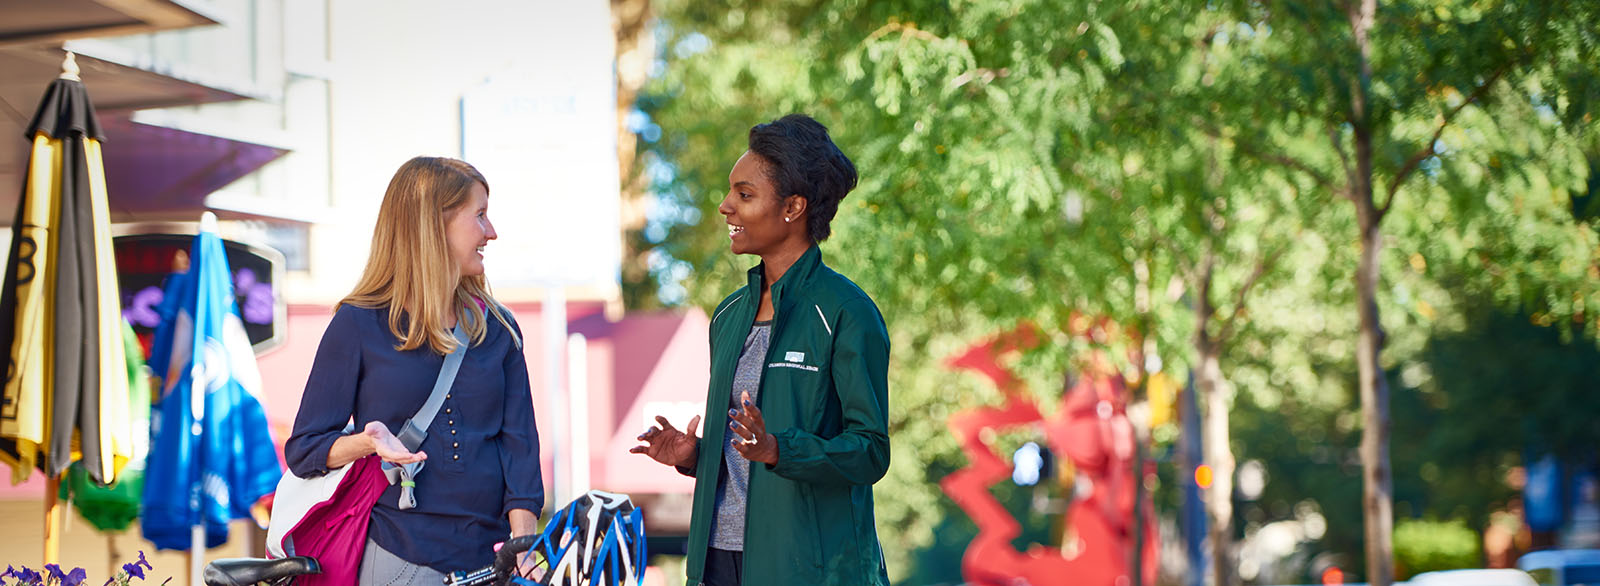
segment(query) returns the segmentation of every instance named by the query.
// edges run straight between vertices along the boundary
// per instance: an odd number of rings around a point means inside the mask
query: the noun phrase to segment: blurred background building
[[[0,137],[0,202],[0,209],[12,210],[24,178],[27,145],[21,138],[43,89],[59,74],[66,51],[74,52],[103,127],[109,199],[117,234],[192,233],[203,210],[218,214],[224,238],[277,251],[283,258],[272,287],[274,340],[257,344],[272,434],[280,446],[290,431],[303,386],[332,306],[353,286],[365,263],[373,221],[390,176],[401,163],[418,154],[457,157],[475,164],[487,176],[499,239],[484,252],[496,297],[512,308],[525,335],[550,495],[560,499],[588,486],[631,493],[652,513],[652,533],[686,532],[689,478],[626,460],[631,438],[658,413],[682,422],[701,410],[707,369],[705,317],[699,310],[623,316],[619,277],[622,247],[615,42],[608,2],[469,2],[281,0],[0,0]],[[0,536],[0,558],[21,561],[38,556],[43,484],[37,475],[28,484],[0,488],[0,517],[11,530]],[[62,566],[105,569],[115,553],[149,549],[134,529],[121,536],[99,536],[85,524],[68,520]],[[240,521],[229,544],[210,553],[213,558],[260,547]],[[124,308],[149,307],[124,276]],[[179,557],[156,558],[156,574],[181,574]],[[162,259],[136,259],[129,272],[147,271]],[[551,460],[576,448],[589,457]]]

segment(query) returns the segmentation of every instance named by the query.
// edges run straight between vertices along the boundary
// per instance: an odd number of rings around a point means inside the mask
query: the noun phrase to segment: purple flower
[[[146,560],[145,553],[141,550],[139,553],[139,558],[136,563],[143,566],[146,569],[153,569],[150,563]]]
[[[49,577],[52,581],[59,582],[65,579],[66,575],[63,572],[58,564],[49,563],[51,564],[45,564],[44,567]]]
[[[0,577],[16,577],[17,573],[14,567],[8,564],[7,570],[2,574],[0,574]]]
[[[87,574],[83,568],[75,568],[66,575],[65,579],[61,581],[61,586],[79,586],[87,579]]]
[[[140,567],[138,563],[131,563],[127,564],[123,564],[122,568],[129,576],[136,577],[142,580],[145,579],[144,569]]]
[[[37,584],[42,582],[43,578],[41,574],[24,566],[13,575],[18,579],[19,583],[26,584]]]

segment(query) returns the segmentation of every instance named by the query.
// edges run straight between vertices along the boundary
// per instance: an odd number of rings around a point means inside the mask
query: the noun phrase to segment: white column
[[[566,298],[564,289],[560,285],[552,284],[547,287],[541,318],[543,322],[544,376],[544,388],[548,394],[551,417],[545,418],[554,428],[544,437],[552,439],[551,451],[553,464],[552,481],[555,508],[564,507],[575,495],[569,492],[569,479],[571,475],[572,449],[567,446],[570,426],[567,422],[568,401],[564,368],[566,363],[567,334]]]
[[[569,475],[569,498],[576,498],[590,490],[590,472],[591,454],[589,436],[589,390],[587,376],[588,362],[586,337],[582,334],[572,334],[567,338],[568,382],[570,446],[568,450],[571,460]]]

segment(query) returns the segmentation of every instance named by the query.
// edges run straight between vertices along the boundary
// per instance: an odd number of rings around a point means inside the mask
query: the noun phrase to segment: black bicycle
[[[227,558],[215,560],[204,567],[202,579],[206,586],[253,586],[259,584],[274,586],[291,586],[296,577],[321,573],[321,567],[314,558],[303,556],[293,556],[280,559],[243,558]],[[509,586],[518,564],[518,556],[532,548],[539,535],[531,535],[513,539],[505,543],[497,552],[493,564],[472,572],[459,571],[449,574],[442,583],[448,586]]]
[[[236,558],[219,559],[205,565],[202,578],[206,586],[253,586],[259,584],[274,586],[291,586],[296,577],[321,573],[321,567],[314,558],[303,556],[292,556],[282,559]],[[518,564],[518,556],[532,548],[539,535],[531,535],[513,539],[502,545],[496,554],[494,564],[472,572],[459,571],[449,574],[442,583],[449,586],[509,586]]]
[[[492,564],[476,570],[451,572],[443,580],[444,586],[636,586],[642,583],[647,555],[642,511],[635,508],[627,495],[590,491],[556,512],[541,533],[512,538],[498,547]],[[239,586],[261,584],[288,586],[299,576],[322,573],[315,559],[303,555],[280,559],[232,558],[213,561],[204,568],[203,580],[207,586]],[[532,558],[532,576],[519,575],[518,570],[523,557]]]

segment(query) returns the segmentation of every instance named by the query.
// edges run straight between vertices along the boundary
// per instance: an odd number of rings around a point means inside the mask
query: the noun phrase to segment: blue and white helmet
[[[547,566],[544,575],[538,580],[512,576],[509,583],[527,586],[638,586],[642,584],[647,552],[642,512],[634,506],[627,495],[591,490],[555,513],[524,555],[538,555]]]

